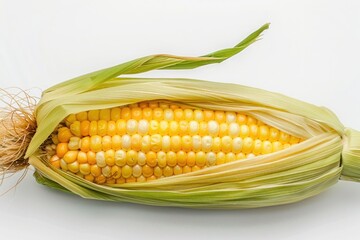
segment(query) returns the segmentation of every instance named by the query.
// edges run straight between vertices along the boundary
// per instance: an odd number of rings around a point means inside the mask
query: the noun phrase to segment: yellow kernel
[[[159,102],[159,108],[166,109],[170,108],[169,107],[169,104],[164,102]]]
[[[98,121],[91,121],[90,123],[89,130],[89,134],[90,136],[94,136],[98,134],[98,129],[97,131],[98,127]]]
[[[181,141],[182,151],[183,149],[186,153],[187,152],[192,150],[192,138],[188,135],[184,135],[186,136],[182,136]]]
[[[163,174],[163,172],[161,168],[157,166],[154,168],[154,175],[158,178],[160,178]]]
[[[110,136],[114,136],[116,133],[116,125],[115,121],[108,121],[107,126],[107,130],[106,134]]]
[[[259,127],[259,139],[262,140],[267,140],[269,137],[269,127],[267,125],[263,125]]]
[[[159,121],[163,120],[163,114],[164,116],[163,111],[163,109],[161,108],[157,108],[153,109],[153,119]]]
[[[156,152],[161,150],[162,142],[162,136],[159,134],[153,134],[155,135],[151,135],[150,140],[150,147],[151,151],[155,151]]]
[[[137,179],[135,177],[131,176],[130,177],[126,179],[126,183],[136,182]]]
[[[167,154],[167,165],[173,167],[176,165],[177,165],[177,156],[175,152],[171,151],[170,150]]]
[[[179,135],[183,136],[189,134],[189,123],[187,121],[183,120],[182,119],[179,123]]]
[[[215,137],[214,139],[213,137],[212,147],[212,151],[217,152],[219,152],[221,149],[221,138],[219,137]]]
[[[76,117],[77,121],[84,121],[88,119],[87,112],[80,112],[76,114]]]
[[[220,165],[225,163],[226,161],[226,157],[225,153],[221,152],[218,152],[216,156],[216,165]]]
[[[115,184],[116,183],[116,179],[112,178],[107,178],[106,180],[106,184]]]
[[[145,102],[139,102],[138,105],[141,109],[149,107],[148,106],[148,102],[144,101]]]
[[[159,151],[157,154],[157,162],[158,166],[163,168],[164,167],[168,164],[167,163],[166,153],[162,151]]]
[[[102,137],[101,137],[98,135],[93,135],[95,136],[91,136],[90,141],[90,147],[91,151],[96,152],[98,152],[102,150]]]
[[[103,137],[102,138],[102,150],[104,151],[108,151],[106,150],[112,149],[112,138],[109,136],[105,136]]]
[[[79,172],[79,163],[76,161],[73,162],[68,164],[67,166],[69,171],[71,171],[71,172],[76,174],[77,173]]]
[[[197,121],[193,120],[192,119],[189,123],[189,133],[190,135],[194,135],[198,134],[199,130],[199,123]]]
[[[114,155],[115,164],[118,166],[122,167],[123,166],[126,164],[126,152],[123,150],[117,150]]]
[[[147,154],[146,152],[146,164],[150,166],[151,167],[155,167],[157,164],[157,154],[155,152],[151,151],[150,150]]]
[[[291,136],[290,139],[289,143],[292,144],[294,144],[299,143],[300,139],[294,136]]]
[[[214,120],[214,111],[210,110],[205,110],[203,111],[204,115],[204,121],[209,121]]]
[[[149,134],[155,134],[159,133],[159,122],[155,120],[151,120],[149,123]]]
[[[121,118],[121,109],[117,107],[118,108],[112,108],[111,111],[110,115],[110,119],[115,122],[116,121]]]
[[[236,159],[236,155],[234,153],[230,152],[231,153],[227,153],[225,157],[225,161],[226,163],[235,161]]]
[[[172,109],[168,108],[166,109],[164,109],[164,120],[166,121],[170,121],[174,120],[174,113]]]
[[[253,144],[254,146],[253,142],[254,142],[252,138],[248,137],[247,137],[243,139],[243,148],[242,148],[244,153],[247,154],[247,153],[251,153],[253,149]]]
[[[283,147],[281,142],[277,141],[276,141],[272,143],[272,147],[274,152],[282,150]]]
[[[191,167],[187,166],[184,166],[182,170],[183,174],[188,173],[192,172],[191,171]]]
[[[237,118],[236,120],[238,124],[243,125],[241,124],[245,124],[247,123],[247,119],[246,115],[238,113],[236,117]]]
[[[62,158],[68,151],[68,144],[66,143],[59,143],[56,147],[56,155],[60,158]]]
[[[147,165],[144,165],[142,168],[142,173],[144,176],[145,177],[149,177],[153,175],[153,168]]]
[[[80,122],[78,121],[73,122],[70,126],[70,130],[72,134],[78,137],[81,137]]]
[[[164,167],[163,171],[163,175],[166,177],[172,176],[173,174],[173,168],[168,166],[167,166],[165,167]]]
[[[176,121],[180,121],[184,119],[184,114],[182,109],[178,108],[179,109],[175,109],[174,112],[174,120]]]
[[[228,124],[232,123],[236,123],[236,119],[237,121],[236,117],[237,117],[235,112],[226,112],[225,115],[226,121]]]
[[[182,146],[181,147],[182,140],[180,136],[172,136],[170,140],[171,150],[176,152],[180,150]]]
[[[126,182],[125,178],[121,177],[117,179],[116,180],[116,184],[122,184]]]
[[[136,108],[132,108],[131,111],[131,118],[135,120],[139,120],[142,119],[142,109],[138,107],[134,107]]]
[[[286,149],[292,146],[288,143],[284,143],[286,144],[283,144],[283,149]]]
[[[159,106],[158,102],[156,101],[151,101],[148,103],[150,109],[151,108],[158,108]]]
[[[204,136],[208,134],[208,123],[203,121],[199,123],[199,134],[200,136]]]
[[[278,129],[271,127],[269,131],[269,139],[271,142],[276,141],[278,140],[280,135],[280,131]]]
[[[71,125],[72,123],[76,121],[76,115],[74,114],[70,114],[65,120],[67,126]]]
[[[183,170],[181,169],[183,168],[177,165],[173,168],[173,172],[175,176],[176,175],[182,174]]]
[[[147,178],[146,177],[146,181],[152,181],[157,179],[156,176],[153,175]]]
[[[143,176],[142,175],[140,176],[135,180],[138,182],[145,182],[148,180]]]
[[[228,153],[228,152],[232,151],[232,138],[229,136],[225,136],[221,138],[221,149],[224,153]]]
[[[93,175],[89,174],[87,175],[86,176],[85,174],[84,179],[88,181],[93,182],[95,178],[94,177]]]
[[[111,172],[111,177],[115,179],[117,179],[121,177],[121,168],[116,165],[114,165],[113,167],[112,165]]]
[[[112,142],[111,147],[113,150],[117,150],[121,149],[122,145],[121,143],[122,143],[121,137],[118,135],[114,135],[113,137],[112,135],[111,142]]]
[[[101,175],[101,169],[100,167],[96,165],[92,165],[90,169],[91,174],[95,177],[97,177]]]
[[[240,153],[242,149],[243,142],[242,138],[238,137],[234,138],[233,137],[232,146],[232,152],[236,153]]]
[[[108,150],[105,153],[105,161],[108,166],[112,166],[115,165],[115,151],[112,149]]]
[[[131,117],[131,111],[129,107],[125,107],[121,109],[121,119],[125,120],[129,120]]]
[[[220,123],[219,127],[219,131],[218,135],[221,137],[229,135],[228,134],[228,124],[223,122],[224,123]]]
[[[196,161],[196,154],[192,151],[191,151],[187,153],[187,166],[191,166],[190,167],[195,165]]]
[[[117,120],[115,124],[116,126],[116,133],[121,136],[122,135],[126,134],[126,121],[124,119],[121,119]]]
[[[90,126],[90,122],[91,121],[85,120],[81,122],[80,125],[80,132],[81,136],[88,136],[89,134]]]
[[[213,138],[209,136],[203,136],[202,139],[202,151],[207,152],[211,151],[212,146]]]
[[[53,167],[57,168],[58,170],[60,167],[60,159],[57,155],[53,155],[50,159],[49,161]]]
[[[58,141],[62,143],[67,143],[72,136],[72,134],[69,128],[65,127],[63,127],[58,130]]]
[[[179,126],[178,122],[174,121],[171,121],[169,124],[169,135],[171,136],[178,135],[179,133]]]
[[[101,120],[110,121],[111,117],[111,110],[109,109],[101,109],[99,115],[99,119]]]
[[[269,141],[264,141],[262,145],[262,148],[261,153],[264,154],[272,153],[273,151],[272,143]]]
[[[259,126],[258,121],[256,118],[250,116],[247,116],[247,125],[256,124],[258,124]]]
[[[215,121],[217,121],[219,123],[224,123],[226,121],[225,112],[223,111],[215,111],[214,116]]]
[[[98,175],[100,176],[95,177],[95,183],[100,184],[104,184],[106,181],[106,177],[102,175]]]
[[[258,155],[262,152],[262,148],[263,142],[261,141],[262,140],[256,139],[253,144],[253,148],[252,152],[254,155]]]
[[[87,154],[85,152],[79,151],[77,156],[77,160],[80,164],[82,163],[86,163],[88,162],[87,158]]]
[[[92,165],[96,163],[96,154],[94,152],[90,151],[89,151],[86,153],[87,157],[87,162]]]
[[[253,124],[249,126],[249,131],[250,131],[248,136],[249,136],[254,139],[255,139],[259,136],[258,135],[259,130],[258,132],[258,126],[254,124]]]
[[[153,112],[151,108],[144,108],[143,111],[143,118],[148,121],[152,120],[153,116]]]
[[[167,135],[169,132],[169,123],[167,121],[163,120],[161,122],[160,120],[159,127],[159,132],[157,132],[161,135]]]
[[[105,136],[107,133],[108,126],[108,122],[104,120],[99,120],[98,123],[98,127],[97,129],[98,135],[103,136]]]
[[[204,115],[202,110],[197,109],[195,110],[194,111],[194,120],[199,122],[204,121]]]
[[[244,153],[239,153],[237,154],[236,155],[236,160],[239,160],[247,158],[246,157]]]
[[[248,125],[243,125],[245,124],[241,125],[240,126],[240,131],[239,136],[243,138],[249,137],[250,135],[250,129]]]
[[[135,134],[131,136],[131,148],[136,151],[140,151],[141,149],[142,138],[139,134]]]
[[[234,138],[235,137],[239,136],[240,132],[240,127],[237,123],[233,122],[229,124],[228,133],[229,131],[229,136]]]
[[[64,159],[60,159],[60,166],[62,170],[67,171],[68,169],[67,165],[68,165],[65,161]]]
[[[86,175],[90,174],[91,173],[91,169],[89,164],[87,163],[82,163],[84,164],[80,164],[79,169],[81,174]]]
[[[75,162],[77,159],[78,151],[68,151],[63,157],[64,161],[68,164]]]
[[[121,172],[122,170],[122,176],[125,178],[129,178],[132,174],[133,168],[127,165],[126,165],[122,168]]]
[[[191,109],[184,109],[184,118],[186,121],[190,121],[194,119],[194,117],[193,110]]]
[[[193,172],[200,170],[202,169],[198,166],[196,165],[192,167],[191,170]]]
[[[206,154],[204,152],[200,151],[201,152],[197,152],[196,155],[195,159],[196,165],[200,167],[205,166],[206,162]]]
[[[177,164],[182,167],[186,165],[187,159],[187,154],[183,151],[179,151],[175,154],[177,154]]]
[[[126,161],[127,165],[132,166],[134,166],[137,162],[137,152],[133,150],[129,150],[126,154]]]
[[[98,121],[99,119],[99,115],[100,111],[98,110],[91,110],[89,111],[88,112],[88,120],[91,121]]]

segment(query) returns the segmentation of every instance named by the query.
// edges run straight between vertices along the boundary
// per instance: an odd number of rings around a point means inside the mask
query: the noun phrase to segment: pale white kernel
[[[166,152],[170,150],[171,144],[171,140],[170,136],[165,135],[165,136],[162,137],[162,150]]]
[[[105,155],[104,151],[101,151],[97,152],[95,157],[97,165],[100,167],[105,167],[107,165],[105,159]]]
[[[243,143],[242,138],[238,137],[237,137],[233,139],[233,144],[232,148],[234,153],[239,153],[241,152]]]
[[[127,133],[131,135],[136,133],[137,131],[138,126],[138,122],[136,120],[132,119],[131,119],[127,121]]]
[[[189,131],[191,135],[197,134],[199,130],[199,123],[196,121],[193,120],[189,122]]]
[[[102,168],[102,174],[106,177],[110,177],[111,173],[111,168],[112,167],[106,166]]]
[[[207,152],[211,151],[212,145],[213,140],[211,136],[206,136],[202,137],[202,151]]]
[[[226,121],[227,123],[231,123],[236,122],[236,113],[234,112],[226,112]]]
[[[138,124],[138,133],[141,135],[146,135],[148,133],[149,129],[149,122],[146,120],[143,119],[139,121]]]
[[[164,120],[169,121],[173,120],[174,118],[174,113],[172,109],[168,108],[169,109],[164,109]]]
[[[194,135],[196,136],[192,136],[193,148],[194,151],[199,151],[201,150],[202,140],[200,136],[198,135]]]
[[[140,151],[138,153],[138,164],[142,166],[146,164],[146,154],[144,152]]]
[[[211,136],[217,136],[219,132],[219,125],[216,121],[212,120],[208,122],[208,131]]]
[[[213,152],[209,152],[206,154],[206,158],[207,164],[208,166],[212,166],[216,164],[216,154]]]
[[[235,137],[239,136],[240,131],[240,127],[239,124],[235,123],[230,123],[229,128],[229,134],[231,137]]]
[[[130,150],[131,148],[131,139],[130,135],[125,134],[125,135],[122,136],[122,148],[125,150]]]
[[[195,110],[194,111],[194,120],[198,121],[199,122],[204,120],[204,115],[202,110],[197,110],[199,109]]]
[[[135,177],[140,177],[142,173],[142,167],[138,165],[135,165],[133,168],[132,175]]]
[[[115,163],[116,165],[120,166],[124,165],[126,156],[126,152],[123,150],[117,150],[115,153],[114,157]]]

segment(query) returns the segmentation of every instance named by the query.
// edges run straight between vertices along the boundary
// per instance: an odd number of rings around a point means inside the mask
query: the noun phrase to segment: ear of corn
[[[269,25],[265,25],[234,47],[196,58],[165,55],[156,55],[142,58],[82,76],[57,85],[45,91],[36,109],[37,131],[28,148],[26,155],[36,170],[35,176],[38,182],[51,187],[74,193],[85,198],[166,206],[209,208],[246,208],[266,206],[295,202],[322,192],[342,178],[356,181],[360,181],[360,135],[357,131],[345,128],[331,111],[279,94],[240,85],[219,83],[189,79],[171,79],[119,77],[119,75],[139,73],[155,69],[188,69],[225,60],[252,44]],[[244,143],[248,137],[253,142],[257,141],[257,149],[251,144],[251,152]],[[250,131],[250,125],[262,131],[261,135]],[[253,119],[250,124],[243,122],[246,117]],[[288,137],[280,140],[280,133]],[[48,158],[44,156],[44,148],[47,152]]]

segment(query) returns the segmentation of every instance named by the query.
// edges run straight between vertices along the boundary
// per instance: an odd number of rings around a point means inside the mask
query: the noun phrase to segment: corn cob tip
[[[343,167],[341,175],[341,179],[346,180],[358,182],[360,182],[360,131],[355,130],[350,128],[346,128],[345,130],[343,146],[342,157],[342,165]]]
[[[25,152],[36,129],[36,122],[34,113],[36,102],[36,98],[30,96],[28,92],[17,88],[15,93],[12,88],[8,90],[0,89],[1,102],[0,109],[0,174],[4,175],[9,173],[13,173],[27,168],[29,164],[27,159],[25,159]]]

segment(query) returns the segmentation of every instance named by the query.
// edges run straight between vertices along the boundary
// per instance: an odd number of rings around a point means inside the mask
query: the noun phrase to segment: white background
[[[57,83],[82,74],[150,54],[161,53],[196,56],[233,45],[266,22],[271,22],[271,28],[263,34],[263,39],[242,53],[223,63],[185,71],[157,71],[143,75],[150,76],[187,77],[243,84],[278,92],[319,105],[326,106],[334,111],[345,125],[360,129],[360,58],[360,1],[354,1],[290,0],[278,1],[241,1],[189,0],[117,1],[65,0],[61,1],[31,0],[0,0],[0,77],[1,87],[39,88],[43,90]],[[360,183],[340,182],[324,193],[296,204],[258,209],[229,211],[215,210],[196,210],[156,207],[85,200],[78,197],[53,190],[37,184],[29,171],[28,175],[16,188],[0,198],[0,239],[193,239],[355,239],[359,232],[360,202]],[[17,177],[4,180],[0,192],[4,192],[16,183]]]

